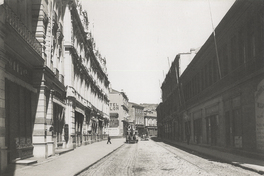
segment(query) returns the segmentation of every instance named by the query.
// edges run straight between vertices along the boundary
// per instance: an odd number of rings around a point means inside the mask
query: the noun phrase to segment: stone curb
[[[122,145],[112,151],[101,158],[96,161],[85,168],[73,175],[76,176],[77,176],[83,172],[87,170],[94,165],[103,159],[110,155],[114,152],[121,148],[123,145],[126,145],[124,144],[122,144]]]
[[[186,150],[189,151],[191,150],[196,152],[198,154],[212,158],[216,159],[216,160],[231,164],[232,165],[243,168],[243,169],[247,169],[248,170],[253,171],[262,175],[263,173],[264,175],[264,171],[259,169],[247,166],[244,165],[239,163],[230,161],[231,160],[221,158],[214,156],[209,153],[204,152],[194,149],[196,148],[187,147],[183,145],[180,145],[169,140],[164,140],[160,139],[161,141],[166,142],[171,145],[173,145]]]

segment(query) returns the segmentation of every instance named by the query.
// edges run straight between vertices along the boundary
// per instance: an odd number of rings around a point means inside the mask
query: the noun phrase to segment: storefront
[[[53,121],[52,128],[54,128],[49,130],[53,132],[53,137],[55,137],[56,138],[55,145],[56,148],[62,148],[63,146],[63,141],[67,141],[66,140],[64,136],[65,120],[65,109],[63,107],[56,103],[54,103],[53,106]]]
[[[6,137],[6,145],[9,151],[8,154],[8,161],[9,163],[18,158],[22,159],[34,156],[33,155],[32,134],[33,124],[34,120],[32,114],[32,96],[33,92],[32,92],[26,88],[7,79],[5,79],[5,96],[9,98],[5,98],[6,116],[5,120],[6,129],[5,133]]]
[[[214,146],[218,144],[218,140],[217,142],[219,130],[218,128],[219,126],[219,107],[218,103],[215,104],[205,108],[205,117],[206,125],[205,123],[206,131],[206,141],[208,145],[212,145]]]
[[[75,130],[76,140],[76,144],[77,146],[81,146],[82,144],[82,132],[84,119],[84,115],[81,113],[77,111],[75,111]]]

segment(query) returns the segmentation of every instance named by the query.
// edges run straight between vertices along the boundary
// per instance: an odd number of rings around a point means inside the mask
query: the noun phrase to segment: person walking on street
[[[110,143],[111,145],[111,139],[109,135],[108,134],[108,139],[107,144]]]

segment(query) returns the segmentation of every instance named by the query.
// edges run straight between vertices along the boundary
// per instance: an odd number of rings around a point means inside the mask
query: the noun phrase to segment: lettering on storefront
[[[257,149],[264,150],[264,79],[259,85],[255,94],[255,102],[256,126],[256,133],[257,145]]]
[[[119,110],[119,105],[116,103],[110,103],[109,107],[110,109],[110,111],[114,111]]]

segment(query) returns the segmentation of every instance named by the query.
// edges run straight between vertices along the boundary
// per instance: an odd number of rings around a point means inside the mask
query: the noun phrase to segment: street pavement
[[[224,151],[223,149],[215,147],[210,147],[201,145],[193,144],[189,144],[181,142],[176,142],[172,140],[163,140],[163,141],[180,148],[185,149],[194,153],[200,154],[201,155],[208,156],[220,161],[232,164],[233,165],[256,172],[260,174],[264,174],[264,154],[259,154],[259,157],[255,156],[249,157],[250,154],[240,152],[240,154],[237,154],[234,152],[226,150]]]
[[[57,156],[44,160],[39,159],[38,163],[28,166],[21,167],[17,168],[9,169],[8,173],[4,174],[4,176],[56,176],[72,176],[77,174],[81,171],[84,170],[120,147],[125,143],[125,138],[118,138],[116,139],[111,139],[111,144],[107,144],[107,140],[102,141],[93,143],[89,145],[79,147],[73,150],[62,155]]]
[[[98,142],[84,146],[79,147],[73,150],[62,155],[51,157],[47,159],[43,160],[38,160],[38,163],[28,166],[18,167],[14,168],[3,176],[25,176],[23,175],[32,176],[45,176],[50,175],[63,176],[72,176],[77,174],[91,166],[106,156],[110,154],[122,146],[125,142],[125,138],[118,138],[116,139],[112,139],[112,144],[107,144],[106,145],[107,141]],[[215,148],[206,147],[204,146],[181,143],[170,140],[163,141],[165,142],[182,148],[190,150],[195,153],[206,155],[222,161],[250,170],[252,170],[261,174],[264,174],[264,162],[262,159],[252,158],[220,150],[218,150]]]

